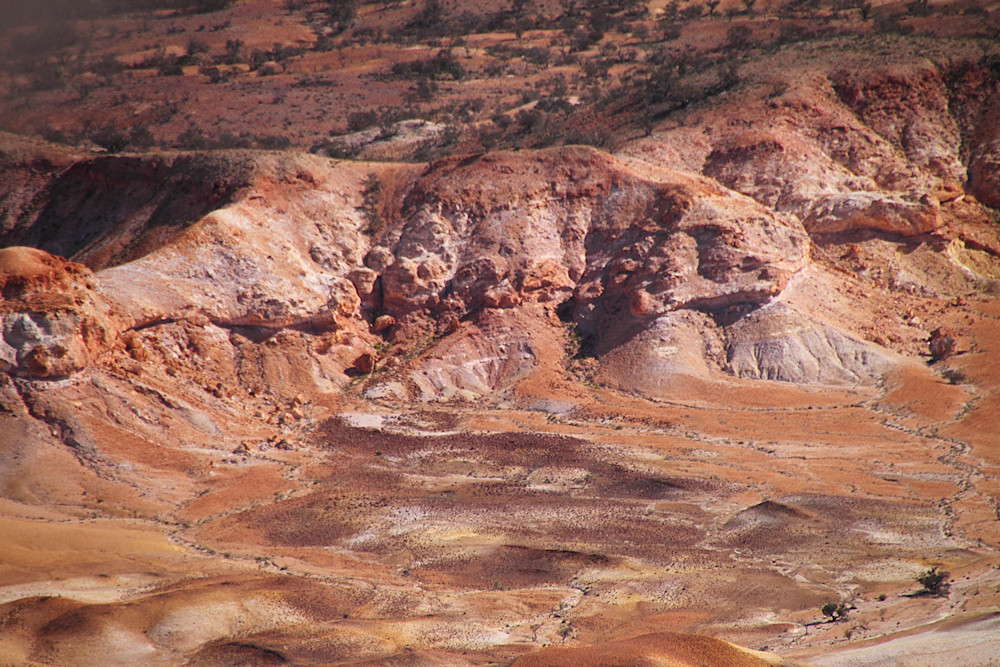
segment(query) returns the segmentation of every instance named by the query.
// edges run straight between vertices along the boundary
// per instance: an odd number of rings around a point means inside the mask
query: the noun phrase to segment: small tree
[[[755,45],[755,41],[752,29],[746,25],[732,26],[727,32],[727,38],[726,47],[739,50],[749,48]]]
[[[334,34],[339,34],[344,32],[353,25],[357,14],[357,0],[330,0],[324,11],[325,14],[324,23],[333,29]]]
[[[111,125],[105,125],[92,132],[90,137],[93,142],[102,148],[108,153],[113,154],[119,153],[125,150],[129,145],[129,137],[119,129]]]
[[[958,369],[947,369],[942,372],[942,377],[947,380],[950,384],[955,385],[960,384],[966,380],[966,374],[962,371]]]
[[[143,123],[139,123],[131,128],[126,145],[133,147],[147,149],[151,147],[155,144],[155,138],[147,125]]]
[[[831,622],[837,622],[847,620],[847,614],[851,607],[849,607],[845,602],[833,602],[832,601],[824,604],[820,609],[823,615],[829,618]]]
[[[948,582],[949,572],[941,570],[935,566],[916,579],[924,588],[916,593],[921,595],[941,597],[946,596],[950,587]]]
[[[231,65],[242,61],[243,57],[243,52],[244,42],[238,38],[226,40],[225,54],[223,57],[223,62]]]

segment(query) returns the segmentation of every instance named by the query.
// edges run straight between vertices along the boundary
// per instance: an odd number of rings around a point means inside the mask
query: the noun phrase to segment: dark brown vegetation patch
[[[432,572],[443,573],[461,585],[487,589],[522,588],[550,584],[567,584],[582,570],[605,567],[612,567],[621,560],[596,553],[587,553],[566,549],[540,549],[523,546],[504,545],[489,549],[484,553],[472,553],[442,560],[416,570],[417,575]]]

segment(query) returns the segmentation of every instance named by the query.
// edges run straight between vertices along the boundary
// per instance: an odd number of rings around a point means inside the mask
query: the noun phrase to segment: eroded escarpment
[[[231,203],[234,193],[247,185],[253,172],[261,170],[260,158],[234,152],[222,158],[191,153],[168,153],[144,156],[96,156],[79,154],[69,158],[64,150],[38,145],[20,137],[5,135],[3,153],[7,177],[21,182],[11,206],[5,208],[0,228],[3,244],[30,246],[83,263],[95,271],[137,259],[168,243],[179,232],[212,211]]]
[[[678,309],[722,309],[736,305],[767,303],[807,260],[809,241],[799,224],[725,191],[706,179],[658,169],[642,174],[592,149],[568,148],[533,154],[503,154],[443,162],[414,178],[412,167],[369,167],[386,180],[386,201],[378,212],[367,210],[359,197],[365,166],[330,166],[317,158],[301,158],[296,172],[286,164],[280,178],[266,172],[237,194],[235,202],[212,212],[174,234],[170,241],[134,260],[106,268],[97,274],[101,291],[137,328],[196,315],[223,327],[299,328],[351,337],[353,347],[374,352],[374,332],[389,336],[390,341],[410,342],[431,320],[435,334],[445,335],[487,310],[517,310],[537,314],[550,330],[557,314],[576,323],[591,345],[612,349],[626,328]],[[369,216],[385,214],[388,222],[381,234],[371,234]],[[157,226],[151,221],[137,227],[125,225],[129,236]],[[506,381],[503,372],[482,387],[489,391]],[[385,315],[380,332],[371,331],[379,317]]]
[[[619,360],[644,358],[661,373],[709,376],[717,372],[798,382],[862,384],[874,380],[900,359],[878,345],[893,347],[891,339],[866,340],[865,318],[838,305],[817,321],[810,305],[819,295],[832,305],[849,285],[838,262],[818,262],[811,235],[826,249],[864,232],[885,234],[886,244],[924,244],[924,236],[942,225],[936,200],[907,203],[895,195],[861,192],[815,198],[803,222],[795,212],[780,212],[736,194],[703,177],[630,160],[623,162],[592,149],[565,148],[533,153],[502,153],[446,160],[424,169],[401,165],[333,164],[313,156],[261,161],[248,185],[233,192],[233,201],[175,232],[166,243],[133,260],[105,268],[95,275],[99,293],[125,322],[119,329],[138,329],[184,320],[228,329],[243,338],[265,339],[282,330],[308,333],[326,366],[320,381],[344,384],[352,368],[370,373],[388,340],[410,366],[373,383],[372,396],[438,398],[489,394],[543,367],[559,368],[566,322],[580,342],[574,353],[596,359],[609,381],[623,388],[658,387],[650,373],[626,371]],[[908,266],[904,255],[889,289],[936,290],[924,266]],[[969,284],[969,270],[952,255],[938,262]],[[809,268],[807,298],[788,286]],[[130,237],[155,224],[148,222],[122,227]],[[654,331],[664,332],[674,344],[647,343]],[[374,181],[383,197],[374,204],[365,198]],[[684,334],[686,324],[692,317],[699,322],[693,335]],[[398,356],[389,354],[386,365],[400,365]]]
[[[975,296],[996,277],[997,245],[989,211],[962,191],[989,205],[993,127],[987,90],[997,82],[988,61],[939,64],[913,56],[885,66],[856,53],[837,66],[813,60],[756,73],[728,101],[702,112],[692,127],[671,127],[627,145],[617,158],[586,147],[448,158],[425,166],[337,162],[314,157],[241,152],[210,156],[106,157],[67,164],[47,184],[38,178],[38,147],[20,143],[7,153],[11,168],[32,190],[31,205],[14,207],[5,240],[42,239],[52,228],[68,229],[50,241],[96,270],[101,292],[138,328],[192,318],[257,339],[292,330],[323,338],[312,347],[334,352],[336,372],[322,381],[349,383],[343,372],[371,372],[380,356],[393,375],[368,381],[373,396],[428,399],[489,394],[544,368],[560,373],[565,324],[574,328],[575,354],[617,386],[639,390],[671,381],[643,371],[631,386],[622,359],[644,359],[659,372],[704,377],[720,373],[818,383],[872,383],[904,356],[916,359],[931,328],[910,316],[920,297]],[[68,159],[61,153],[40,157],[52,163]],[[863,307],[851,305],[848,294],[862,295]]]
[[[964,52],[948,60],[900,54],[891,65],[852,50],[841,63],[779,51],[773,61],[746,63],[745,84],[708,109],[692,109],[693,124],[661,127],[654,135],[629,142],[616,157],[591,149],[574,147],[449,158],[427,165],[335,162],[321,158],[247,152],[80,158],[8,137],[7,166],[33,194],[9,211],[4,240],[43,239],[95,269],[101,292],[138,328],[192,318],[256,339],[291,330],[322,338],[312,347],[333,352],[338,370],[321,381],[349,383],[342,371],[384,369],[394,373],[367,382],[374,396],[437,398],[491,394],[541,369],[559,374],[567,324],[577,358],[623,389],[624,359],[643,359],[661,372],[704,377],[719,373],[807,382],[872,383],[903,357],[918,358],[931,325],[911,315],[920,299],[979,295],[997,276],[998,245],[989,206],[995,67]],[[642,371],[635,390],[671,381]],[[40,165],[58,163],[46,183]]]

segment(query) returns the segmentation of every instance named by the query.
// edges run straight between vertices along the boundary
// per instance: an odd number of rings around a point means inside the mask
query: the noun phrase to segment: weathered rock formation
[[[789,82],[778,67],[760,74],[759,86],[778,89],[769,96],[751,87],[703,115],[697,128],[678,127],[632,143],[617,157],[583,146],[448,158],[429,165],[338,163],[315,156],[244,152],[84,158],[8,136],[3,160],[15,186],[4,194],[3,243],[26,243],[68,256],[96,270],[84,309],[114,308],[127,328],[186,321],[263,340],[281,331],[319,338],[318,382],[344,384],[344,373],[388,372],[369,381],[368,395],[389,399],[474,397],[504,389],[542,368],[561,373],[566,325],[574,329],[577,357],[594,357],[604,383],[654,394],[676,374],[705,377],[718,373],[802,383],[867,383],[902,359],[880,345],[913,355],[917,348],[902,337],[875,335],[881,313],[860,313],[841,297],[855,280],[904,295],[965,293],[991,279],[999,246],[982,207],[958,197],[965,185],[984,204],[994,203],[995,102],[975,91],[996,86],[987,63],[946,69],[916,56],[885,67],[851,55],[852,61]],[[42,345],[46,326],[28,327],[24,301],[7,303],[8,333],[8,365],[48,375],[76,371],[94,358],[96,327],[66,324],[78,339]],[[808,268],[809,289],[787,289]],[[843,243],[882,239],[868,251]]]
[[[66,377],[96,361],[113,343],[122,325],[110,305],[100,292],[93,273],[84,266],[33,248],[16,247],[0,248],[0,371],[39,378]]]
[[[595,334],[609,321],[618,329],[634,318],[645,321],[677,309],[720,308],[739,303],[765,303],[779,293],[789,278],[807,259],[808,241],[800,225],[722,189],[710,181],[672,171],[647,168],[643,174],[592,149],[568,148],[527,155],[503,153],[466,161],[450,160],[425,173],[405,194],[400,213],[401,225],[381,239],[392,262],[384,267],[382,308],[399,319],[421,310],[462,318],[483,308],[513,308],[525,302],[567,304],[567,315]]]

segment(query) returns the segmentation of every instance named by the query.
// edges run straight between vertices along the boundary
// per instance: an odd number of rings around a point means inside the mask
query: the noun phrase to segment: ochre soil
[[[864,390],[808,388],[766,382],[693,380],[657,402],[598,388],[530,376],[514,389],[522,396],[571,394],[579,407],[570,413],[456,404],[427,411],[379,409],[345,394],[305,403],[303,418],[279,427],[246,417],[266,402],[253,398],[201,414],[225,434],[195,445],[179,430],[161,442],[137,440],[113,420],[97,419],[108,407],[85,393],[88,384],[114,385],[113,395],[133,395],[136,415],[177,398],[163,377],[92,369],[48,392],[51,405],[77,400],[77,419],[100,429],[100,451],[89,455],[44,442],[6,453],[6,495],[2,523],[3,660],[91,664],[97,650],[119,662],[229,664],[236,660],[312,663],[411,656],[417,663],[478,664],[514,659],[551,644],[581,647],[574,653],[541,653],[522,664],[561,664],[559,660],[602,662],[604,655],[684,655],[668,651],[674,632],[708,635],[798,659],[819,659],[862,640],[917,634],[941,618],[976,620],[996,609],[1000,597],[997,462],[1000,308],[993,302],[970,301],[944,312],[972,323],[956,357],[935,365],[907,364],[880,386]],[[916,577],[934,565],[951,573],[947,597],[917,596]],[[10,400],[0,421],[6,443],[36,425]],[[854,607],[844,622],[826,622],[818,607],[842,599]],[[940,377],[943,365],[964,371],[967,379],[953,386]],[[64,498],[39,507],[38,494]],[[233,451],[233,432],[250,445]]]

